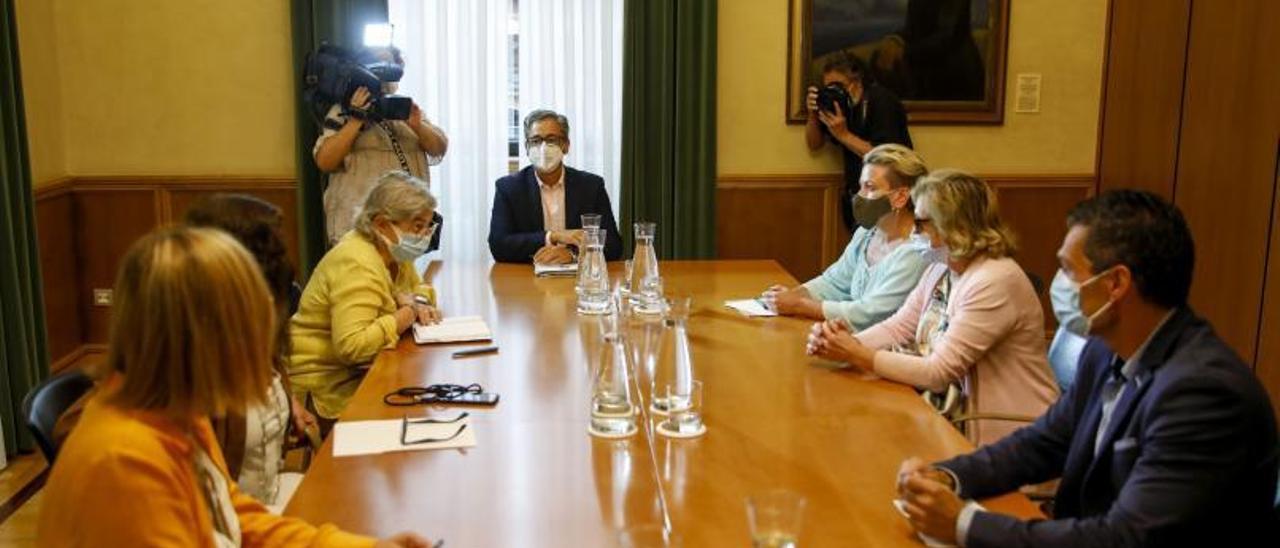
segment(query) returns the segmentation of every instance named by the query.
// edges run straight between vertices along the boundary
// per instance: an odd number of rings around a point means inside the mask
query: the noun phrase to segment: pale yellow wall
[[[291,47],[289,2],[272,0],[20,0],[19,5],[51,4],[52,8],[26,8],[32,13],[52,10],[55,33],[21,33],[24,61],[33,44],[55,40],[56,64],[50,75],[24,70],[24,77],[47,92],[51,81],[59,82],[60,108],[28,103],[28,109],[50,119],[32,126],[32,142],[60,125],[65,174],[74,175],[222,175],[293,176],[295,172]],[[35,154],[43,164],[53,154]]]
[[[985,174],[1090,173],[1094,172],[1104,50],[1107,0],[1012,0],[1004,124],[1000,126],[911,126],[913,142],[931,167],[958,167]],[[840,157],[832,146],[811,154],[803,143],[803,127],[784,124],[786,73],[788,0],[721,0],[719,5],[718,98],[718,172],[722,174],[789,174],[834,173],[841,171]],[[1016,73],[1042,73],[1041,113],[1014,114],[1012,97]]]
[[[29,152],[33,183],[38,186],[54,182],[66,175],[62,122],[62,108],[53,7],[49,0],[17,0],[15,8],[20,46],[20,54],[26,125],[29,138]]]

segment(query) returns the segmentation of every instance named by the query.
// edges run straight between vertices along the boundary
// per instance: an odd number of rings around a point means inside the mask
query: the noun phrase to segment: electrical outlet
[[[93,302],[94,306],[105,307],[111,307],[113,300],[113,289],[93,289]]]

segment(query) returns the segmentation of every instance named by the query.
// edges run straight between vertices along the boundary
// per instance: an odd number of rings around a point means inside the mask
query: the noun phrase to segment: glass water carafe
[[[634,224],[635,246],[629,284],[631,301],[638,313],[656,314],[661,312],[662,292],[662,284],[654,244],[656,224],[651,222],[639,222]]]
[[[671,299],[665,307],[659,352],[651,377],[650,392],[651,410],[659,414],[666,414],[671,409],[671,403],[667,396],[666,387],[670,385],[683,389],[691,387],[693,380],[693,367],[687,328],[691,304],[691,298],[687,296],[680,296]],[[686,389],[680,394],[688,394]]]
[[[610,304],[609,280],[606,260],[604,254],[604,234],[599,228],[585,228],[585,252],[580,256],[577,282],[578,304],[578,312],[585,314],[603,314],[608,311]]]
[[[632,376],[631,361],[624,339],[623,319],[619,312],[624,309],[619,298],[611,299],[610,312],[603,318],[602,327],[604,341],[593,385],[589,431],[593,435],[616,438],[630,436],[636,432],[637,409],[634,403],[636,399],[632,387]]]

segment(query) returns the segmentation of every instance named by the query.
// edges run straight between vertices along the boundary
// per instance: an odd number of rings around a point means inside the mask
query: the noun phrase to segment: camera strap
[[[414,175],[410,168],[407,158],[395,134],[394,129],[389,121],[385,121],[378,122],[378,126],[386,133],[390,141],[392,148],[395,153],[400,164],[401,169],[407,174]]]

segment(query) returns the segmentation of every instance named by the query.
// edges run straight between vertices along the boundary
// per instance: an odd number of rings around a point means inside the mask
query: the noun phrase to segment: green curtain
[[[656,221],[658,233],[656,245],[659,256],[665,259],[706,258],[715,257],[715,205],[717,0],[627,0],[625,13],[621,221],[624,234],[630,247],[632,221]]]
[[[366,24],[388,21],[387,0],[292,0],[292,29],[295,88],[298,182],[300,253],[301,269],[306,277],[325,252],[327,245],[323,207],[323,176],[316,167],[312,155],[312,148],[320,131],[308,107],[302,100],[302,67],[307,54],[325,42],[349,48],[357,48],[363,44],[363,30]]]
[[[14,4],[11,0],[2,0],[4,9],[0,16],[0,160],[0,305],[0,424],[3,428],[5,451],[10,454],[33,449],[33,441],[21,418],[21,403],[28,390],[42,379],[48,370],[48,356],[45,344],[42,293],[36,242],[32,187],[28,159]]]

